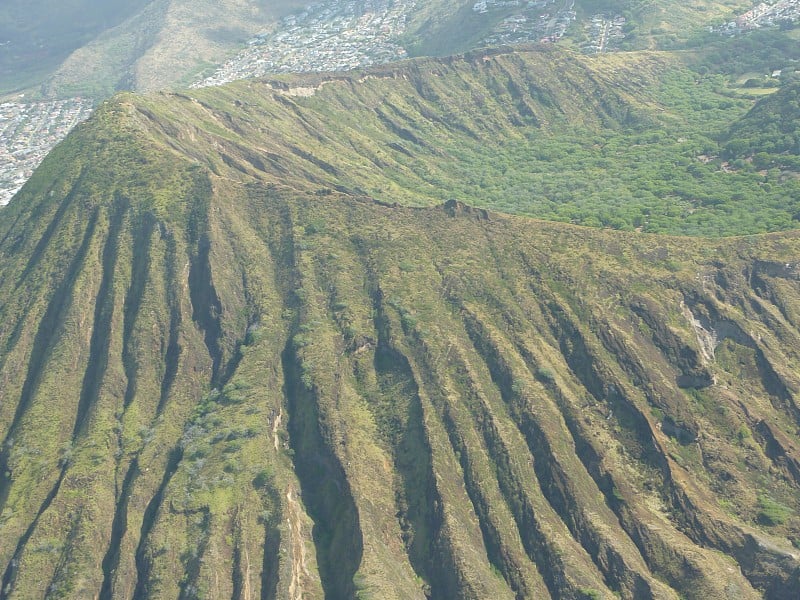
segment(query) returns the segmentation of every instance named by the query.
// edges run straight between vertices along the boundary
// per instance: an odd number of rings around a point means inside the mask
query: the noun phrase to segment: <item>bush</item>
[[[550,369],[542,367],[537,369],[536,376],[538,380],[544,383],[553,383],[555,375]]]
[[[260,490],[268,487],[272,480],[272,475],[270,471],[265,468],[257,473],[252,482],[254,489]]]

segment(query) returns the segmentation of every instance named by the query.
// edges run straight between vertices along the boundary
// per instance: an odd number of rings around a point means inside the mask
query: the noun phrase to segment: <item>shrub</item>
[[[270,471],[266,469],[262,469],[262,470],[258,472],[252,481],[253,487],[256,489],[263,489],[269,486],[272,479],[272,475]]]
[[[536,370],[536,376],[538,380],[544,383],[552,383],[555,377],[553,371],[548,368],[541,367]]]

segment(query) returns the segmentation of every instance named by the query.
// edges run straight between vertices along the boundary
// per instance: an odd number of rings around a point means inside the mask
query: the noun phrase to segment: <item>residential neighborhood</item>
[[[49,102],[25,103],[21,97],[19,102],[7,102],[0,104],[0,205],[5,205],[21,187],[55,144],[62,140],[75,125],[84,120],[90,115],[93,104],[90,100],[79,98]]]
[[[617,15],[612,18],[602,14],[598,14],[593,16],[590,21],[585,27],[587,30],[589,42],[581,46],[583,52],[589,54],[598,54],[618,49],[620,42],[625,38],[624,29],[626,22],[625,17]]]
[[[757,3],[753,8],[738,16],[733,20],[716,27],[712,27],[712,31],[716,31],[723,34],[734,35],[755,29],[777,26],[783,23],[792,23],[800,21],[800,0],[774,0]]]
[[[274,32],[265,33],[250,41],[245,49],[218,69],[214,74],[192,85],[193,88],[219,85],[239,79],[276,73],[345,70],[402,59],[407,55],[397,41],[405,29],[408,16],[417,3],[413,0],[330,0],[313,4],[301,13],[285,17]]]
[[[539,42],[545,43],[559,41],[566,33],[568,28],[576,19],[575,0],[532,0],[525,2],[518,0],[484,0],[473,5],[473,12],[484,15],[492,10],[519,7],[520,11],[503,19],[483,41],[484,46],[509,45]]]

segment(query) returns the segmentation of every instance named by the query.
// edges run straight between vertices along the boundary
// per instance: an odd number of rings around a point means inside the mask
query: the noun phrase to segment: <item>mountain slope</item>
[[[800,576],[798,553],[788,540],[800,541],[800,406],[800,236],[796,233],[718,240],[645,236],[505,216],[455,202],[424,208],[394,206],[324,185],[325,164],[289,138],[309,127],[296,99],[260,87],[240,100],[235,87],[192,98],[122,96],[106,103],[55,150],[4,213],[0,225],[0,597],[206,598],[543,598],[792,598]],[[296,115],[283,139],[230,134],[256,119],[270,120],[279,104]],[[283,169],[283,179],[253,176],[258,164],[290,165],[299,156],[312,166]],[[354,95],[370,99],[369,84],[343,79]]]
[[[263,30],[274,26],[279,17],[306,4],[303,0],[260,1],[256,2],[236,0],[188,2],[184,0],[152,0],[121,23],[104,31],[94,39],[74,51],[42,85],[42,93],[49,98],[73,95],[91,95],[99,98],[106,97],[121,89],[145,91],[188,85],[200,70],[220,63]]]
[[[567,32],[565,40],[568,44],[582,37],[584,26],[595,14],[622,15],[627,21],[624,47],[628,49],[648,49],[676,47],[710,25],[718,24],[751,8],[753,4],[747,0],[725,0],[719,1],[703,0],[688,2],[662,0],[658,2],[643,0],[591,0],[561,1],[555,0],[536,8],[549,19],[560,11],[574,10],[578,26],[573,25]],[[524,11],[524,3],[489,2],[486,11],[474,11],[475,2],[430,2],[429,5],[414,12],[406,39],[406,46],[412,56],[439,56],[462,52],[483,46],[491,31],[505,19]],[[530,19],[539,18],[529,13],[523,14]]]
[[[47,97],[79,95],[103,98],[120,89],[146,91],[186,87],[242,49],[256,36],[272,30],[284,37],[297,35],[295,21],[279,22],[280,17],[308,8],[312,3],[305,0],[225,0],[221,2],[174,0],[140,0],[122,7],[113,2],[98,7],[89,0],[82,0],[57,6],[47,0],[39,0],[32,6],[15,1],[0,10],[0,44],[10,39],[11,47],[0,46],[0,90],[9,92],[27,87]],[[574,2],[553,2],[532,12],[513,3],[490,3],[488,12],[473,11],[474,2],[461,0],[430,0],[426,2],[384,0],[350,4],[368,17],[372,11],[392,6],[403,14],[405,25],[392,41],[400,44],[413,56],[443,56],[484,46],[493,31],[504,19],[524,11],[527,19],[536,20],[541,12],[548,14],[575,9],[578,25],[571,27],[566,39],[584,38],[583,27],[594,14],[623,15],[627,18],[625,47],[632,49],[674,48],[706,29],[750,8],[752,3],[746,0],[644,2],[640,0],[578,0]],[[342,3],[329,0],[313,4],[330,18],[339,12]],[[341,26],[334,20],[303,36],[326,37]],[[293,41],[295,52],[302,52],[306,44],[301,37]],[[49,14],[37,28],[31,15]]]
[[[0,94],[34,85],[42,80],[75,50],[88,43],[105,29],[115,26],[143,8],[149,0],[102,0],[79,0],[71,2],[54,2],[50,0],[6,0],[0,7]]]
[[[760,101],[745,117],[734,123],[727,134],[726,151],[731,158],[750,158],[756,154],[763,153],[759,161],[769,160],[772,164],[767,165],[787,166],[796,171],[800,170],[800,104],[800,83],[793,83],[785,86],[774,94]]]

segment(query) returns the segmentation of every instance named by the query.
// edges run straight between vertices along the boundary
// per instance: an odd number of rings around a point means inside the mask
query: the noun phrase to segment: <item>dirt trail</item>
[[[272,429],[274,446],[275,450],[278,451],[279,449],[279,440],[278,431],[282,422],[283,411],[281,407],[280,411],[274,421]]]
[[[286,493],[288,513],[288,522],[291,538],[292,576],[289,588],[289,599],[300,599],[305,597],[303,581],[311,578],[307,562],[307,553],[303,533],[303,519],[304,511],[297,499],[295,490],[291,486]]]

